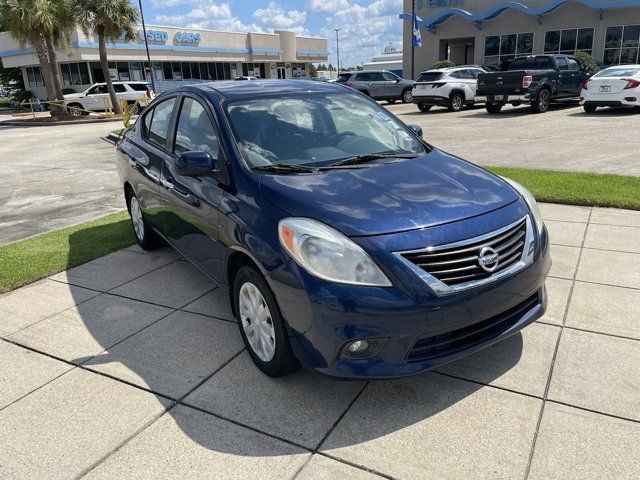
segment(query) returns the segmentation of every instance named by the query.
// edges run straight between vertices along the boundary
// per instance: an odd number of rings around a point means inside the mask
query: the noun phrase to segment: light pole
[[[411,79],[415,81],[415,54],[414,35],[415,35],[414,31],[416,19],[415,17],[416,13],[415,10],[416,4],[415,0],[412,0],[411,31]]]
[[[336,41],[337,61],[337,73],[339,77],[340,71],[340,62],[339,43],[339,34],[340,28],[333,29],[336,33]]]
[[[145,23],[142,5],[142,0],[139,0],[139,5],[142,25],[143,29],[143,33],[149,70],[151,78],[152,89],[155,94],[156,92],[154,74],[151,62],[148,42]]]

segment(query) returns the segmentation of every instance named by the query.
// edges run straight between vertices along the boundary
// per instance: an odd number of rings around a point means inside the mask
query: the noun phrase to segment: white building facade
[[[152,73],[159,92],[187,82],[226,80],[241,76],[255,76],[259,78],[297,78],[309,76],[309,68],[312,63],[328,61],[327,39],[300,36],[288,31],[277,31],[273,34],[224,32],[205,30],[184,29],[164,26],[146,26],[151,62],[151,67],[147,61],[143,32],[140,25],[137,41],[131,42],[120,41],[107,44],[110,76],[115,81],[151,80]],[[99,59],[97,39],[86,35],[79,29],[74,32],[68,49],[56,49],[57,59],[64,87],[80,92],[92,84],[104,81]],[[19,43],[6,31],[0,34],[0,56],[4,67],[21,67],[26,88],[39,98],[46,97],[37,55],[31,46],[21,49]]]

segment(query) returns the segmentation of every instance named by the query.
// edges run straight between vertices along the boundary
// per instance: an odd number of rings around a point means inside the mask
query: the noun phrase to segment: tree
[[[594,72],[598,72],[600,69],[598,62],[589,54],[585,52],[579,51],[574,52],[574,56],[579,63],[589,71]]]
[[[114,42],[118,40],[132,41],[137,38],[137,30],[136,25],[139,18],[139,10],[132,6],[129,0],[73,0],[76,21],[87,35],[93,34],[98,40],[99,56],[102,70],[110,97],[114,113],[121,114],[122,110],[116,96],[111,77],[109,72],[106,45],[107,41]]]
[[[317,77],[318,75],[318,73],[316,67],[312,64],[310,64],[309,71],[309,76],[312,77]]]

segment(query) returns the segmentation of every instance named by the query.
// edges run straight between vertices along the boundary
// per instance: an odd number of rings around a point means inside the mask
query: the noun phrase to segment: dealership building
[[[328,58],[326,39],[298,36],[290,31],[277,31],[273,34],[261,33],[242,33],[189,29],[161,26],[146,26],[152,67],[148,65],[142,28],[139,28],[137,41],[132,42],[118,41],[107,45],[110,75],[113,80],[122,81],[149,80],[152,73],[159,92],[183,83],[234,79],[239,76],[254,76],[260,78],[284,79],[309,76],[309,68],[312,63],[325,62]],[[57,59],[64,87],[82,91],[92,84],[105,81],[100,65],[97,39],[86,35],[79,29],[73,33],[69,47],[57,49]],[[46,98],[37,55],[32,47],[21,48],[18,42],[6,31],[0,34],[0,56],[4,67],[17,67],[22,69],[26,88],[40,98]]]
[[[516,3],[502,0],[414,0],[423,46],[414,48],[415,75],[439,60],[449,59],[457,64],[476,64],[497,65],[516,56],[530,54],[587,52],[604,65],[640,63],[640,0],[522,0]],[[403,21],[403,69],[409,78],[411,69],[412,24],[411,20],[412,0],[404,0],[403,13],[399,16]]]

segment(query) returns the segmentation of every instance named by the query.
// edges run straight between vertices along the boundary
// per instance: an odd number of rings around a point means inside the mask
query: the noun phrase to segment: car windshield
[[[317,93],[301,95],[271,96],[226,101],[226,112],[242,154],[251,167],[262,167],[270,165],[287,165],[324,166],[355,157],[383,154],[393,155],[420,154],[425,152],[425,148],[405,125],[390,115],[388,111],[358,94],[346,92],[342,93]]]
[[[615,67],[607,68],[597,73],[594,77],[631,77],[637,75],[640,71],[640,67],[634,67]]]

